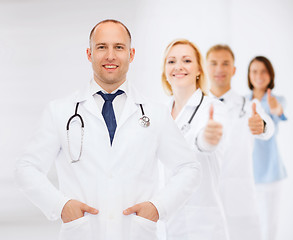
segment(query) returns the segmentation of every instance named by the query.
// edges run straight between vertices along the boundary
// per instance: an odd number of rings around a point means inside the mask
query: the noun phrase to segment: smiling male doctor
[[[156,239],[156,223],[158,219],[165,221],[187,201],[195,186],[199,184],[200,166],[171,117],[167,109],[160,105],[147,102],[130,84],[126,79],[128,68],[134,57],[135,51],[131,46],[131,36],[125,25],[115,20],[104,20],[96,25],[90,33],[90,47],[87,51],[88,60],[92,63],[93,73],[93,80],[81,91],[63,99],[51,102],[45,111],[41,122],[41,126],[18,163],[16,171],[16,176],[19,184],[24,192],[31,201],[42,210],[49,219],[54,220],[61,217],[63,221],[60,236],[61,240],[90,240],[94,239],[113,240]],[[162,190],[158,190],[158,180],[159,174],[158,159],[174,173],[171,181]],[[84,136],[81,140],[80,123],[77,117],[70,123],[69,142],[66,133],[66,126],[69,118],[74,114],[77,102],[79,105],[77,111],[84,121]],[[48,179],[46,175],[53,163],[56,164],[59,180],[59,189],[55,188]],[[149,127],[142,126],[139,121],[143,114],[149,117],[150,123]],[[75,161],[79,155],[81,142],[83,146],[80,161],[72,163],[71,153]]]
[[[221,166],[221,173],[219,187],[220,195],[225,213],[229,234],[231,240],[257,240],[261,239],[259,217],[256,202],[256,196],[252,164],[252,158],[253,142],[255,138],[266,140],[270,138],[274,131],[274,126],[271,119],[262,108],[259,101],[248,101],[231,88],[232,77],[234,76],[236,69],[235,65],[234,54],[229,46],[220,44],[214,46],[209,49],[206,56],[208,73],[211,83],[210,95],[221,100],[226,108],[226,144],[224,152],[223,162]]]

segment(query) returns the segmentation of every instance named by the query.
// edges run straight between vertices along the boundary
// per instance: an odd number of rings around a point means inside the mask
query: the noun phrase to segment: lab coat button
[[[109,214],[108,218],[109,220],[113,220],[114,218],[115,217],[111,214]]]

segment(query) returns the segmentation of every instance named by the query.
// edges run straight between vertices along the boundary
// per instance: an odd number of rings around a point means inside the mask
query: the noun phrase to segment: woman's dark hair
[[[270,82],[267,87],[267,88],[272,89],[274,88],[274,81],[275,75],[273,67],[271,63],[266,57],[262,56],[255,56],[250,62],[248,68],[248,86],[252,91],[254,87],[253,86],[251,83],[250,77],[249,76],[251,64],[255,61],[263,62],[269,74],[270,78]]]

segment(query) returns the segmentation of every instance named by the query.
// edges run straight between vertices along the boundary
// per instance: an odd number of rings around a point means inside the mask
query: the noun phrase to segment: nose
[[[179,61],[177,62],[176,62],[175,66],[175,70],[179,71],[183,69],[182,63]]]
[[[217,73],[218,72],[222,72],[223,68],[220,64],[218,64],[215,69]]]
[[[108,48],[108,50],[106,54],[106,60],[110,61],[110,62],[115,60],[116,58],[115,50],[112,48]]]

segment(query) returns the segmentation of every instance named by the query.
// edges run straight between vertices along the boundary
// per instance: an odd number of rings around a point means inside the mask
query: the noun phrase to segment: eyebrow
[[[181,57],[183,58],[190,57],[192,56],[186,55],[184,56]],[[167,58],[177,58],[174,56],[170,56]]]
[[[225,60],[222,62],[227,63],[231,63],[231,61],[229,60]],[[219,62],[216,60],[210,60],[210,62]]]
[[[107,45],[107,43],[99,43],[95,44],[95,46],[101,45],[105,46],[103,45]],[[122,43],[114,43],[114,45],[121,45],[126,46],[126,44]]]

